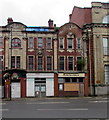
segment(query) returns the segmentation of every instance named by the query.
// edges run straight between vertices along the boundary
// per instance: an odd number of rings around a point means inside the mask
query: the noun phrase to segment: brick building
[[[33,97],[56,96],[88,96],[89,94],[93,95],[100,94],[101,91],[103,91],[103,94],[106,93],[106,87],[109,83],[109,38],[108,33],[109,27],[108,20],[109,16],[108,14],[109,4],[107,3],[93,2],[91,8],[83,8],[75,7],[69,17],[69,22],[65,24],[60,27],[56,27],[51,19],[48,22],[48,26],[44,27],[35,27],[37,26],[30,27],[23,24],[19,22],[14,22],[12,18],[8,18],[8,22],[6,26],[1,26],[0,29],[0,71],[0,76],[2,80],[2,84],[4,87],[4,97],[8,98],[13,97],[11,98],[22,97]],[[101,89],[101,85],[104,86]]]

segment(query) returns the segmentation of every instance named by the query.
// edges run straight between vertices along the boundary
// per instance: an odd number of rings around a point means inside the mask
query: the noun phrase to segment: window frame
[[[42,42],[44,42],[42,37],[38,37],[37,42],[37,47],[39,48],[43,48],[44,47],[44,43]]]
[[[47,56],[46,59],[47,62],[46,62],[47,64],[46,64],[46,68],[47,70],[52,70],[53,68],[52,66],[53,66],[53,59],[52,59],[52,56]],[[48,58],[50,58],[52,60],[48,61]],[[50,66],[50,69],[47,68]],[[49,62],[51,62],[49,63]],[[52,63],[50,64],[50,63]]]
[[[30,55],[28,56],[28,70],[34,70],[34,56],[33,55],[30,56]],[[32,60],[31,61],[29,57],[32,57]],[[32,68],[30,66],[32,66]],[[32,61],[32,62],[31,62]],[[31,64],[30,64],[31,63]]]
[[[11,41],[11,47],[14,48],[21,48],[21,40],[18,38],[13,38]],[[16,42],[16,40],[17,40],[17,41]]]
[[[64,38],[60,37],[62,38],[59,38],[59,49],[64,49]],[[62,43],[61,41],[62,39]],[[61,46],[62,44],[62,48]]]
[[[47,37],[46,40],[46,48],[48,49],[52,49],[52,38],[51,37]],[[50,40],[50,41],[49,42],[49,40]],[[50,44],[50,45],[49,46],[49,44]]]
[[[34,38],[33,37],[29,37],[28,40],[28,48],[34,48]],[[32,46],[31,47],[31,45],[32,45]]]
[[[65,57],[64,56],[60,56],[59,59],[59,70],[65,70]],[[60,59],[60,58],[64,58],[62,62]],[[62,66],[63,63],[63,68]],[[61,69],[61,67],[62,67],[62,68]]]
[[[67,66],[68,69],[69,71],[72,70],[73,72],[74,68],[74,62],[73,64],[74,60],[74,57],[72,56],[68,56],[67,61],[68,68]],[[71,63],[71,61],[69,61],[69,58],[72,58],[72,68],[73,69],[69,69],[69,66],[71,66],[71,64],[68,63]]]

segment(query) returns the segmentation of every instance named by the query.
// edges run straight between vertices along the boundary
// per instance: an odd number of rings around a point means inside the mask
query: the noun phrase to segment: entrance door
[[[21,94],[20,87],[20,82],[14,82],[12,83],[11,84],[11,97],[14,98],[20,98],[21,96],[20,92]]]
[[[45,97],[46,95],[46,79],[44,78],[36,78],[35,81],[35,96],[38,97]]]

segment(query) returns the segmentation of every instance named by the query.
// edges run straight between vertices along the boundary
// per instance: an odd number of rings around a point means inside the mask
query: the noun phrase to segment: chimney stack
[[[13,22],[13,19],[12,18],[8,18],[7,21],[8,25],[9,24]]]
[[[53,20],[49,19],[48,24],[49,27],[51,28],[55,27],[53,25]]]
[[[72,14],[70,14],[69,17],[69,23],[71,20]]]

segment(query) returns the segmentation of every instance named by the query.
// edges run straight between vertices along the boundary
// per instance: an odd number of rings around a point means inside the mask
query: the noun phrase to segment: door
[[[12,83],[11,84],[11,97],[14,98],[20,98],[21,96],[20,92],[21,94],[20,87],[20,82],[14,82]]]
[[[44,78],[36,78],[35,81],[35,96],[38,97],[45,97],[46,95],[46,79]]]

